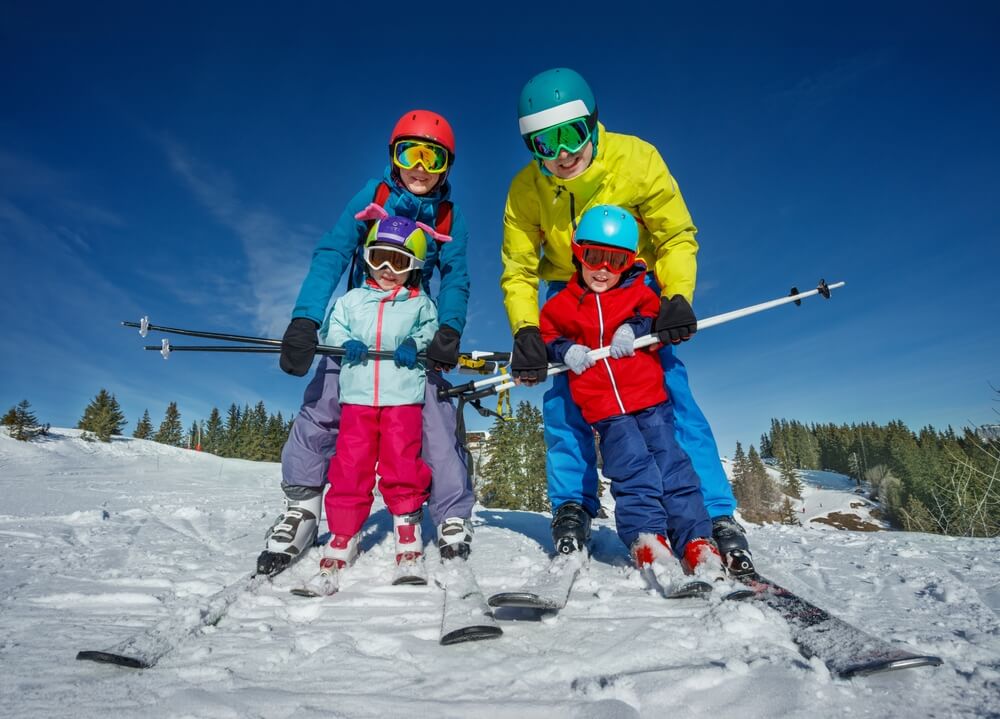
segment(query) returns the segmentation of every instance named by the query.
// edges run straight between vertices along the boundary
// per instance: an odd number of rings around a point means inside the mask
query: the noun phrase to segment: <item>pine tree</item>
[[[746,456],[740,442],[737,442],[734,457],[732,469],[732,478],[731,483],[734,495],[739,506],[744,507],[749,500],[749,469]]]
[[[9,434],[14,439],[21,441],[28,441],[37,436],[47,434],[50,428],[49,424],[39,425],[37,418],[31,410],[30,404],[26,398],[10,409],[3,417],[2,424],[8,427]]]
[[[148,409],[146,409],[142,417],[136,426],[133,436],[134,438],[147,440],[151,438],[153,434],[153,429]]]
[[[796,499],[801,499],[802,495],[802,484],[795,467],[786,453],[779,456],[779,468],[783,484],[782,489],[785,494]]]
[[[181,447],[184,441],[183,432],[180,416],[176,402],[170,402],[167,408],[164,419],[161,424],[153,439],[160,443],[172,446]]]
[[[786,496],[782,504],[780,512],[781,518],[780,520],[782,524],[796,526],[801,526],[801,522],[799,520],[796,512],[791,502],[789,497]]]
[[[203,451],[215,454],[220,454],[224,441],[224,429],[220,413],[218,409],[214,407],[206,424],[202,442]]]
[[[514,419],[496,418],[484,447],[481,474],[482,483],[478,490],[484,506],[504,508],[514,508],[517,502],[516,487],[520,473],[520,460]]]
[[[233,402],[228,411],[223,439],[220,454],[226,457],[236,457],[238,444],[239,430],[241,423],[241,414],[237,405]]]
[[[126,421],[116,397],[102,388],[85,409],[82,417],[78,424],[78,428],[104,442],[110,442],[112,435],[120,435],[126,425]]]
[[[199,438],[200,430],[197,421],[193,421],[187,436],[187,449],[197,449],[200,443]]]
[[[522,467],[518,484],[519,508],[529,511],[548,511],[546,468],[546,447],[544,437],[544,429],[542,413],[537,407],[526,401],[522,401],[518,404],[515,420],[516,432],[521,444]]]

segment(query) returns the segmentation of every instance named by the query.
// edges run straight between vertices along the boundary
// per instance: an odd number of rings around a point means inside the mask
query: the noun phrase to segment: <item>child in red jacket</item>
[[[712,523],[705,509],[698,476],[674,436],[673,407],[666,393],[662,368],[654,352],[632,348],[636,337],[648,334],[660,307],[660,299],[645,283],[646,267],[635,261],[638,238],[636,221],[626,210],[612,206],[596,206],[583,214],[573,240],[574,263],[578,270],[567,286],[544,305],[541,312],[540,329],[550,360],[570,367],[570,393],[586,419],[599,433],[604,475],[610,479],[618,534],[629,549],[637,566],[674,563],[670,551],[680,560],[685,571],[716,579],[724,578],[721,559],[712,539]],[[596,361],[588,354],[592,348],[609,346],[610,358]]]

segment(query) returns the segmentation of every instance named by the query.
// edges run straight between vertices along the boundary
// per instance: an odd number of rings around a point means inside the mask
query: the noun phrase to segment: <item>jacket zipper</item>
[[[625,407],[618,389],[614,374],[608,358],[604,358],[603,361],[609,376],[616,401],[620,409],[621,414],[627,414]],[[600,346],[604,346],[604,336],[605,332],[602,307],[599,294],[594,294],[598,310],[599,328],[599,342]]]

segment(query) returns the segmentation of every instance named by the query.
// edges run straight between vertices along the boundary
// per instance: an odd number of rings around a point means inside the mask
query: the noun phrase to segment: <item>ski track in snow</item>
[[[594,555],[560,614],[541,616],[522,610],[498,610],[505,636],[494,640],[443,647],[438,644],[442,593],[433,583],[437,550],[428,546],[429,587],[392,587],[391,520],[378,500],[362,542],[363,554],[330,599],[303,599],[287,591],[314,573],[317,551],[256,592],[241,594],[219,623],[183,640],[152,669],[138,671],[74,660],[80,649],[104,649],[172,617],[196,614],[205,599],[247,574],[263,546],[263,533],[281,506],[279,465],[225,459],[118,437],[110,445],[84,442],[75,430],[53,430],[52,437],[25,445],[0,434],[0,637],[0,691],[4,716],[147,717],[285,717],[302,712],[339,717],[434,716],[438,718],[482,716],[523,719],[689,716],[886,717],[1000,716],[1000,542],[894,532],[851,532],[807,521],[858,502],[845,478],[827,473],[805,473],[803,527],[748,527],[760,572],[860,628],[943,658],[946,664],[851,680],[834,680],[820,661],[801,658],[782,619],[759,603],[664,599],[651,593],[633,570],[608,518],[594,523]],[[478,507],[471,564],[485,594],[515,589],[548,563],[549,516]]]

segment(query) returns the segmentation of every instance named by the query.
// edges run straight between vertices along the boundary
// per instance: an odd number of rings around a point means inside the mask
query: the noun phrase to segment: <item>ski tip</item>
[[[428,584],[427,577],[408,575],[406,576],[402,576],[397,578],[392,581],[392,585],[397,586],[405,585],[414,586],[423,586]]]
[[[530,592],[507,592],[491,595],[486,602],[492,607],[506,607],[532,609],[545,611],[549,611],[561,609],[564,604],[559,604]]]
[[[445,646],[474,641],[479,641],[497,638],[501,637],[503,633],[499,626],[483,625],[479,626],[470,626],[459,628],[440,637],[440,645]]]
[[[103,651],[84,650],[77,653],[76,660],[91,661],[99,663],[105,663],[130,668],[142,669],[151,668],[153,664],[136,658]]]
[[[914,655],[887,661],[876,661],[847,668],[837,672],[837,676],[847,679],[857,677],[867,676],[884,672],[928,666],[939,666],[943,664],[943,660],[939,657],[931,655]]]

